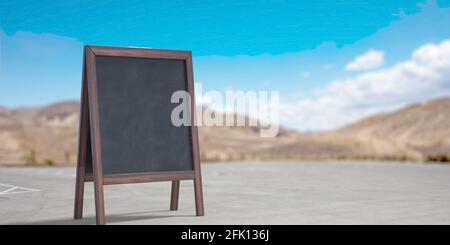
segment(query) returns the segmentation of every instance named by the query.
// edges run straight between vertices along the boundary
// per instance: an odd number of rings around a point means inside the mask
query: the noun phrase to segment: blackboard
[[[174,92],[181,90],[187,91],[186,67],[185,60],[117,57],[97,56],[96,61],[97,87],[98,94],[101,148],[104,174],[136,173],[162,171],[174,171],[193,170],[191,139],[189,128],[185,126],[175,127],[171,122],[172,110],[178,105],[171,102],[171,97]]]
[[[82,218],[84,182],[94,181],[97,224],[105,224],[103,185],[166,181],[172,181],[170,210],[178,210],[179,180],[194,180],[196,212],[198,217],[204,214],[197,129],[195,125],[193,116],[189,117],[190,125],[174,126],[171,120],[172,110],[180,104],[171,103],[172,94],[177,91],[186,91],[190,96],[190,115],[195,115],[195,105],[192,60],[191,52],[187,51],[129,48],[94,46],[86,46],[84,51],[78,158],[75,195],[74,218]]]

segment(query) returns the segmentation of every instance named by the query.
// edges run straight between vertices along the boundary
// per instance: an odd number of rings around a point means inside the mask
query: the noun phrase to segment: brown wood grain
[[[103,169],[101,150],[100,125],[99,120],[98,98],[97,89],[96,67],[95,62],[95,55],[89,47],[86,47],[87,62],[87,73],[89,105],[90,118],[91,136],[93,164],[94,189],[95,193],[96,219],[98,225],[106,224],[105,223],[104,198],[103,187]]]
[[[180,180],[173,180],[172,182],[171,189],[170,211],[174,211],[178,209],[179,195]]]
[[[84,187],[86,171],[87,152],[88,130],[89,125],[88,118],[87,88],[86,73],[86,65],[85,54],[83,54],[82,81],[81,103],[80,110],[79,134],[78,143],[77,167],[76,176],[75,192],[74,211],[74,219],[81,219],[83,214]]]
[[[158,182],[162,181],[183,180],[191,180],[195,178],[195,171],[171,171],[169,172],[154,172],[142,173],[120,174],[109,174],[103,176],[103,185],[107,185],[126,184],[135,183]],[[85,179],[86,182],[89,182],[93,181],[93,176],[88,175]]]
[[[203,195],[202,184],[201,171],[199,146],[198,137],[198,132],[196,122],[196,108],[194,90],[195,92],[194,84],[193,69],[192,56],[190,52],[188,58],[186,59],[188,88],[188,92],[190,93],[191,101],[191,140],[193,151],[193,166],[195,174],[194,185],[195,203],[197,216],[204,216],[204,208]]]
[[[145,48],[130,48],[116,47],[94,46],[89,46],[92,51],[95,55],[101,56],[120,57],[148,58],[167,59],[179,59],[184,60],[188,58],[191,53],[190,51],[172,50],[155,49]]]

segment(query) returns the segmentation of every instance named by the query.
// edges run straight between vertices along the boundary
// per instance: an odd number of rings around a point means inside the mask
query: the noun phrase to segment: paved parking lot
[[[205,201],[205,217],[195,217],[193,186],[192,181],[183,181],[180,190],[180,202],[178,211],[169,211],[170,182],[105,186],[107,224],[450,224],[450,166],[412,163],[378,162],[309,162],[284,161],[280,162],[242,162],[207,164],[202,165]],[[0,224],[95,224],[93,185],[89,182],[86,186],[85,199],[85,220],[72,220],[74,191],[75,169],[71,167],[54,167],[52,168],[0,168]]]

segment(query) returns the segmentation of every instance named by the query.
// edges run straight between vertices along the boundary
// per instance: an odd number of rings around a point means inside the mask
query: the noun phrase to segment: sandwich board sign
[[[195,115],[195,108],[192,57],[190,51],[184,51],[96,46],[85,46],[84,50],[79,135],[74,212],[74,219],[82,219],[83,209],[84,183],[92,181],[94,184],[96,219],[97,224],[105,224],[104,185],[168,181],[172,181],[170,206],[170,210],[177,210],[180,180],[193,180],[195,197],[196,215],[203,216],[204,212],[197,128],[194,123],[194,116],[189,116],[190,126],[174,126],[171,120],[171,112],[177,105],[171,102],[171,95],[177,91],[186,91],[190,96],[189,104],[191,115]]]

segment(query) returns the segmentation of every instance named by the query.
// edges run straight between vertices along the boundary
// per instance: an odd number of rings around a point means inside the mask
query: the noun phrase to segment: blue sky
[[[19,31],[27,31],[35,33],[50,33],[61,36],[72,37],[83,43],[100,43],[105,45],[165,47],[193,50],[196,55],[255,55],[263,53],[276,54],[314,48],[325,41],[335,42],[338,47],[354,42],[389,24],[393,20],[398,18],[401,11],[407,14],[416,13],[420,10],[415,1],[378,1],[314,1],[202,1],[138,1],[134,0],[120,1],[42,1],[3,0],[2,27],[7,36]]]
[[[283,112],[281,120],[285,125],[302,130],[316,130],[334,128],[372,113],[392,109],[410,103],[448,94],[450,88],[447,70],[446,40],[450,39],[450,1],[215,1],[16,1],[3,0],[1,4],[0,25],[1,48],[0,87],[0,105],[11,107],[47,104],[58,100],[79,98],[80,90],[82,48],[84,44],[127,46],[141,46],[168,49],[185,49],[193,51],[196,82],[203,82],[203,89],[276,90],[280,91]],[[426,56],[434,66],[420,65],[423,53],[431,55],[433,50],[442,56]],[[413,64],[415,77],[410,77],[408,69],[397,66]],[[398,90],[379,93],[381,84]],[[423,69],[438,76],[423,77]],[[393,76],[398,76],[411,82],[405,82]],[[370,82],[364,77],[374,77]],[[426,88],[420,86],[428,84]]]

